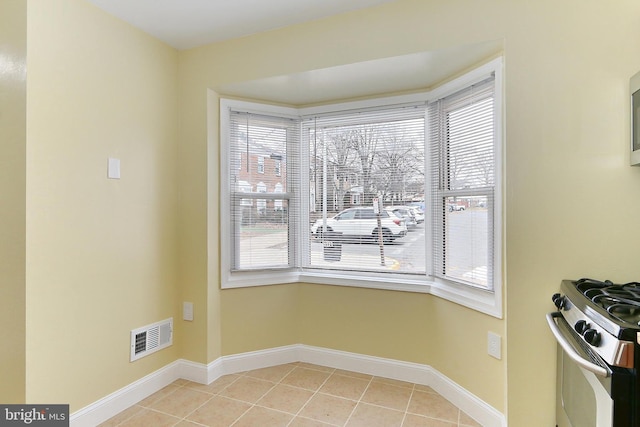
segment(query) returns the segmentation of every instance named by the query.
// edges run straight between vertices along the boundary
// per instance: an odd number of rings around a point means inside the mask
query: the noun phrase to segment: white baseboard
[[[179,373],[183,361],[178,360],[146,376],[74,413],[70,417],[70,425],[80,427],[94,427],[119,413],[180,378]]]
[[[382,377],[415,383],[431,387],[437,392],[485,427],[507,427],[506,418],[503,414],[444,375],[430,366],[414,363],[316,347],[302,345],[298,347],[300,361]]]
[[[105,421],[113,416],[180,378],[204,384],[209,384],[224,375],[299,361],[309,363],[382,377],[411,382],[429,386],[473,418],[485,427],[506,427],[506,419],[504,415],[430,366],[299,344],[221,357],[206,365],[185,360],[179,360],[147,376],[72,414],[70,418],[70,426],[75,427],[92,427]]]
[[[301,345],[292,345],[269,349],[226,356],[222,356],[222,363],[226,374],[240,372],[301,361],[299,354]]]

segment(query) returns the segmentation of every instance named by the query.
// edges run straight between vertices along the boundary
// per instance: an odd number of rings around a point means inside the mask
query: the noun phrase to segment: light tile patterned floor
[[[480,425],[429,387],[304,363],[294,363],[224,376],[207,386],[184,380],[177,381],[103,423],[100,427],[170,427],[206,426],[211,427],[325,427],[329,426],[370,427],[480,427]]]

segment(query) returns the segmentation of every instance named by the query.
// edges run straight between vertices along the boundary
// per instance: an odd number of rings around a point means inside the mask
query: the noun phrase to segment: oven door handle
[[[556,321],[557,317],[564,319],[560,311],[546,314],[547,321],[552,332],[557,341],[570,359],[585,369],[601,377],[610,377],[610,371],[585,359],[575,351],[571,344],[568,342],[563,333],[559,328]]]

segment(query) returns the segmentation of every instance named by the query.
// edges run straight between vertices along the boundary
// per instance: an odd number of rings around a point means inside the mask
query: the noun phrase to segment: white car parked
[[[331,218],[326,218],[326,230],[329,232],[341,233],[341,240],[348,240],[368,238],[371,239],[378,239],[378,232],[377,215],[372,207],[357,207],[344,210]],[[384,242],[388,243],[407,235],[407,228],[403,219],[383,210],[381,213],[381,229]],[[312,236],[318,238],[322,237],[323,227],[323,219],[317,219],[311,228]]]
[[[405,219],[405,223],[408,229],[415,228],[418,223],[415,217],[415,214],[411,208],[404,206],[390,206],[385,208],[388,212],[392,212],[396,215],[400,217]]]
[[[416,220],[417,223],[420,224],[424,222],[425,218],[424,212],[415,207],[411,207],[410,205],[410,208],[414,214],[414,216]]]

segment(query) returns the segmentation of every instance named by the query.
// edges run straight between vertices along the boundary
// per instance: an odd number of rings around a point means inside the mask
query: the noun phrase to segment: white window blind
[[[406,206],[414,202],[418,210],[424,197],[424,163],[425,103],[417,105],[389,106],[382,108],[350,111],[305,118],[302,125],[303,145],[308,148],[310,174],[309,191],[310,197],[309,216],[311,231],[309,267],[319,269],[336,269],[348,271],[381,271],[426,275],[425,232],[422,222],[418,225],[413,215],[413,209]],[[344,246],[340,261],[327,261],[323,251],[328,241],[336,240]],[[377,215],[374,211],[374,199],[380,200],[383,209]],[[333,234],[324,235],[324,229]]]
[[[491,78],[429,104],[397,105],[333,113],[296,119],[236,111],[230,114],[231,236],[233,251],[233,271],[289,267],[351,271],[376,271],[438,277],[490,289],[493,269],[493,200],[495,177],[493,82]],[[327,241],[341,245],[340,260],[326,258]],[[430,222],[426,228],[419,215],[426,205],[430,210]],[[431,175],[426,177],[425,149],[428,140]],[[380,199],[380,219],[374,212],[374,199]],[[425,181],[429,182],[431,198],[425,202]],[[425,137],[425,120],[428,115],[429,136]],[[308,194],[308,206],[301,199],[301,194]],[[303,167],[310,171],[300,174]]]
[[[228,151],[229,188],[228,212],[231,217],[230,240],[232,248],[232,271],[257,269],[288,268],[294,264],[292,245],[300,216],[294,208],[299,205],[292,198],[292,179],[298,175],[299,163],[295,150],[296,146],[295,141],[299,141],[297,120],[239,111],[230,111]]]
[[[449,279],[492,290],[494,218],[494,192],[496,180],[494,81],[493,77],[429,104],[429,145],[431,178],[431,214],[433,222],[433,275],[440,278]]]

